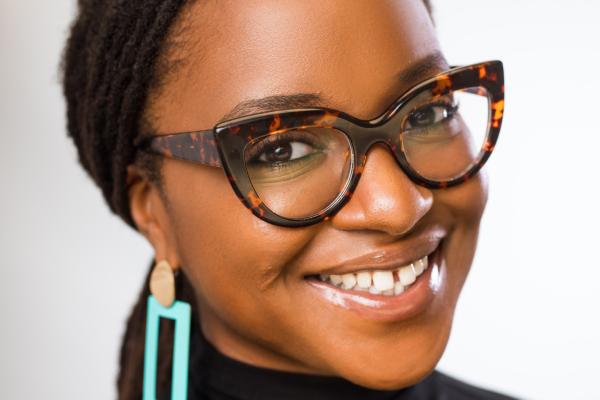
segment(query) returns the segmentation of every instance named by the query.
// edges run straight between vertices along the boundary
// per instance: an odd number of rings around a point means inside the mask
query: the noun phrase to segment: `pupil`
[[[410,118],[410,122],[412,126],[417,126],[419,127],[426,126],[433,123],[435,118],[434,112],[431,108],[427,108],[429,109],[415,111]]]
[[[273,148],[267,153],[267,157],[269,161],[276,162],[287,161],[291,154],[291,145],[288,143],[286,143]]]

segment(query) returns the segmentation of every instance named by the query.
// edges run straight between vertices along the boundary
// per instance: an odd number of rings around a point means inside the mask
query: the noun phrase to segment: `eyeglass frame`
[[[365,166],[368,151],[375,143],[384,143],[390,149],[403,172],[415,183],[430,189],[443,189],[452,187],[467,181],[479,171],[490,157],[498,139],[504,112],[504,83],[503,64],[498,59],[464,66],[455,66],[413,86],[398,97],[382,114],[370,120],[362,120],[332,108],[318,107],[278,110],[249,115],[217,123],[212,129],[168,134],[145,134],[134,139],[134,146],[140,150],[167,157],[209,166],[223,168],[229,182],[240,201],[257,217],[269,223],[287,227],[309,226],[330,218],[350,200],[357,186]],[[306,218],[285,218],[270,210],[256,193],[245,167],[244,148],[250,142],[265,135],[306,128],[334,128],[345,134],[351,148],[351,163],[347,180],[335,199],[320,211]],[[400,133],[402,122],[399,118],[402,107],[420,93],[430,89],[434,96],[442,96],[456,90],[483,87],[488,93],[481,93],[489,98],[487,135],[476,161],[461,175],[448,180],[436,181],[421,176],[409,163],[400,139],[400,147],[392,139]]]

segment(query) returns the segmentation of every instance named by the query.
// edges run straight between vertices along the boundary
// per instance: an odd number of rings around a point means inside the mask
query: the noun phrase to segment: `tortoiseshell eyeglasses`
[[[388,146],[399,166],[413,182],[431,189],[449,188],[466,181],[480,170],[491,154],[499,135],[504,109],[503,67],[501,61],[490,61],[461,67],[454,67],[416,85],[393,102],[383,114],[369,121],[358,119],[339,111],[323,107],[295,109],[256,114],[219,123],[210,130],[159,135],[141,135],[134,144],[144,151],[223,169],[233,189],[244,205],[258,217],[272,224],[291,227],[307,226],[328,219],[350,200],[365,166],[367,152],[374,143],[382,143]]]

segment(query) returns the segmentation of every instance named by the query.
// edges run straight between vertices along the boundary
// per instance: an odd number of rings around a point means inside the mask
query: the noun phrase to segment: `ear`
[[[155,255],[155,260],[158,261],[166,259],[173,268],[177,269],[180,265],[171,229],[167,212],[158,188],[150,182],[146,175],[136,165],[132,164],[127,167],[127,181],[129,204],[132,217],[138,229],[146,238],[154,249]]]

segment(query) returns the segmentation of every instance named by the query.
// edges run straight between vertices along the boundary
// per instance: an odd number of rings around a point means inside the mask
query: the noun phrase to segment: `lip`
[[[440,241],[429,257],[429,266],[405,292],[395,296],[374,295],[367,292],[345,290],[315,279],[306,279],[305,281],[317,296],[329,304],[356,313],[366,319],[389,322],[401,321],[412,318],[424,312],[432,302],[441,285],[441,270],[443,241]]]
[[[442,239],[445,235],[444,231],[440,230],[434,230],[414,240],[414,243],[400,247],[381,248],[376,251],[354,258],[347,260],[332,266],[318,267],[304,275],[306,276],[323,274],[330,275],[342,275],[346,273],[354,273],[367,270],[394,270],[410,263],[434,252],[439,246]]]

